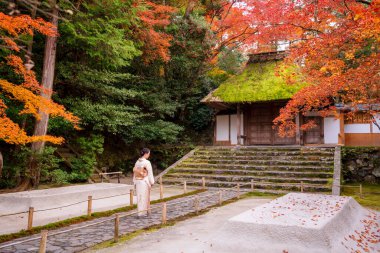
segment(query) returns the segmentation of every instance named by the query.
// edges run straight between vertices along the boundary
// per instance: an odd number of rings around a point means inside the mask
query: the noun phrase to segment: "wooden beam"
[[[340,126],[340,130],[338,136],[338,145],[343,145],[341,146],[345,145],[345,141],[344,124],[344,113],[340,112],[339,117]]]
[[[296,116],[295,120],[296,122],[296,143],[297,145],[301,145],[301,140],[300,125],[300,114],[299,112]]]
[[[240,146],[241,144],[241,115],[240,104],[237,104],[237,145]]]

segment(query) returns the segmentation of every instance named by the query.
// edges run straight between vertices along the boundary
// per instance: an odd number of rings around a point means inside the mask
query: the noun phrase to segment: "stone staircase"
[[[334,148],[316,147],[203,147],[196,149],[192,155],[178,163],[164,174],[163,181],[166,184],[181,184],[186,180],[188,185],[200,185],[203,177],[205,178],[207,187],[216,187],[227,188],[235,186],[240,182],[242,190],[251,187],[251,179],[254,183],[254,189],[261,192],[282,193],[301,190],[301,183],[304,192],[320,192],[331,193],[334,165]]]

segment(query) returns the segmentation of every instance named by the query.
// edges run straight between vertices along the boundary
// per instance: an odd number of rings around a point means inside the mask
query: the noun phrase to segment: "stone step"
[[[183,168],[203,168],[234,169],[244,169],[248,170],[252,169],[257,170],[272,170],[276,169],[283,170],[304,171],[325,171],[323,172],[329,171],[333,171],[333,166],[311,166],[289,165],[256,165],[254,166],[248,165],[232,164],[234,165],[218,164],[196,163],[188,163],[186,164],[181,164],[177,166],[178,169]]]
[[[264,193],[269,193],[277,195],[284,195],[288,193],[289,193],[289,191],[281,190],[262,189],[260,189],[256,188],[253,192],[257,192]],[[230,190],[232,189],[220,187],[209,187],[208,185],[207,189],[210,190],[214,191],[223,190]],[[246,193],[247,192],[252,192],[250,189],[251,188],[242,188],[241,190],[242,194]]]
[[[229,147],[207,146],[209,147],[198,147],[198,150],[203,151],[232,151],[230,150],[237,151],[311,151],[309,152],[318,151],[327,151],[331,152],[335,150],[335,148],[333,147],[310,147],[302,146],[304,147],[296,146],[292,147],[286,146],[251,146]]]
[[[229,175],[223,174],[219,175],[199,174],[200,173],[195,174],[176,172],[172,172],[174,173],[166,174],[167,178],[174,178],[181,177],[179,178],[200,179],[203,177],[208,181],[218,181],[241,182],[250,182],[253,178],[254,182],[258,182],[289,183],[301,183],[302,180],[304,183],[319,184],[326,184],[330,181],[325,178],[313,178],[301,177],[301,178],[285,176],[281,177],[274,177],[266,176],[262,177],[256,176],[255,177],[244,175]]]
[[[301,187],[301,183],[280,183],[262,182],[258,182],[254,185],[255,189],[281,190],[286,191],[300,191]],[[303,184],[304,192],[331,192],[331,187],[327,185],[315,184]],[[205,186],[223,188],[228,188],[236,186],[238,182],[220,181],[207,181]],[[176,177],[178,178],[165,178],[164,183],[167,184],[176,184],[181,185],[187,179],[183,178]],[[201,186],[201,180],[194,181],[187,181],[187,185],[197,186]],[[245,183],[240,185],[241,189],[250,188],[250,183],[245,184],[247,183],[243,182]]]
[[[221,174],[242,175],[253,176],[251,177],[260,176],[266,176],[275,175],[280,177],[284,176],[299,177],[309,177],[314,178],[312,177],[325,178],[332,178],[333,174],[332,172],[315,172],[285,171],[274,170],[270,171],[264,170],[236,170],[238,169],[232,170],[224,169],[196,168],[183,168],[179,169],[175,168],[170,172],[192,173],[213,174]]]
[[[315,151],[312,152],[308,151],[303,152],[301,151],[270,151],[266,152],[260,151],[200,151],[198,150],[193,153],[196,155],[218,155],[220,156],[237,155],[254,156],[252,155],[263,156],[312,156],[316,156],[333,157],[335,153],[331,152]]]
[[[189,158],[189,159],[198,160],[222,160],[220,159],[229,160],[261,160],[265,161],[278,160],[276,159],[287,161],[289,160],[294,161],[318,161],[333,162],[335,157],[331,156],[332,157],[328,156],[329,157],[323,156],[290,156],[279,155],[275,156],[257,155],[248,156],[240,155],[220,155],[214,154],[216,155],[196,155]]]
[[[228,159],[201,159],[194,157],[195,158],[190,158],[182,162],[181,165],[192,164],[199,164],[197,163],[204,164],[223,164],[227,165],[227,164],[231,165],[238,164],[242,165],[244,164],[252,166],[261,165],[297,165],[304,166],[302,165],[313,166],[333,166],[333,162],[328,161],[308,161],[286,160],[275,159],[271,160],[256,160]]]
[[[334,154],[334,150],[318,149],[295,149],[291,150],[285,149],[236,149],[233,148],[229,149],[199,149],[195,150],[195,154],[206,153],[228,153],[239,154],[249,153],[276,154],[296,155],[299,154],[313,154],[330,155]]]

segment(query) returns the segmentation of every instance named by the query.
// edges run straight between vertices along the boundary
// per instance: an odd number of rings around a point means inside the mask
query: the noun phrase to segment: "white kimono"
[[[138,216],[140,216],[147,215],[150,208],[150,193],[151,187],[154,183],[154,179],[152,167],[150,161],[144,158],[141,158],[136,162],[135,167],[144,167],[148,170],[148,174],[144,179],[140,180],[133,178],[133,181],[136,187],[137,204]]]

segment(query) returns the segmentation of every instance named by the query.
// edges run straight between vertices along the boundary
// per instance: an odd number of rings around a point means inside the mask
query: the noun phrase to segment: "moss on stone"
[[[279,75],[276,75],[276,66],[281,62],[272,61],[270,62],[264,62],[252,64],[249,64],[241,74],[230,78],[219,86],[213,93],[213,96],[219,98],[224,102],[228,102],[232,103],[237,102],[255,102],[275,100],[282,100],[291,98],[294,94],[304,86],[303,84],[297,84],[291,85],[287,84],[283,76]],[[284,73],[293,71],[288,69]]]

